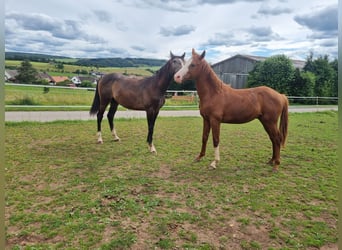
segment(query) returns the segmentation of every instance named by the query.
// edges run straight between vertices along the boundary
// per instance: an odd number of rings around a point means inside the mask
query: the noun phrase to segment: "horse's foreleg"
[[[114,99],[111,102],[110,108],[107,115],[108,120],[111,132],[114,138],[114,141],[120,141],[120,139],[117,135],[114,125],[114,117],[117,110],[118,104]]]
[[[200,154],[195,158],[195,161],[200,161],[203,156],[204,158],[206,151],[206,147],[210,131],[211,128],[209,120],[207,120],[203,118],[203,124],[202,141],[202,145]]]
[[[219,144],[220,126],[220,122],[215,121],[213,122],[212,123],[212,132],[213,142],[215,157],[213,162],[211,162],[210,167],[214,169],[216,168],[218,163],[219,163],[220,159]]]
[[[153,143],[153,137],[154,127],[157,116],[159,112],[160,111],[156,111],[148,112],[147,110],[148,131],[147,140],[147,141],[149,149],[151,153],[157,153],[156,149]]]

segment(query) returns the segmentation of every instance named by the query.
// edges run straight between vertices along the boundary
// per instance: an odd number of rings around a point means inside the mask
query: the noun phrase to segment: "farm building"
[[[71,79],[72,82],[77,86],[78,86],[84,82],[89,82],[96,85],[97,81],[96,77],[80,76],[73,76]]]
[[[212,67],[215,72],[224,83],[230,84],[234,88],[246,88],[248,73],[253,70],[256,63],[264,61],[267,57],[254,56],[250,55],[242,55],[238,54],[234,56],[219,62],[212,65]],[[305,61],[296,60],[292,60],[294,67],[301,69],[305,66]]]
[[[5,69],[5,81],[10,81],[14,82],[16,79],[17,74],[18,76],[18,72],[17,70],[13,70]]]

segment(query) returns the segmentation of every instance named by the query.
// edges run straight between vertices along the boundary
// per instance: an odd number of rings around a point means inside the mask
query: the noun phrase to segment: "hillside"
[[[74,63],[77,65],[84,66],[106,67],[132,67],[153,66],[161,66],[165,64],[166,60],[156,59],[134,58],[97,58],[93,59],[80,59]]]
[[[58,61],[67,64],[75,65],[80,66],[103,67],[144,67],[161,66],[165,64],[166,60],[158,59],[134,58],[71,58],[67,57],[57,56],[42,54],[29,53],[13,52],[5,52],[5,60],[27,60],[35,62],[43,62]]]
[[[8,60],[27,60],[39,62],[46,62],[55,60],[68,59],[72,59],[67,57],[49,55],[43,54],[31,53],[13,52],[5,52],[5,59]]]

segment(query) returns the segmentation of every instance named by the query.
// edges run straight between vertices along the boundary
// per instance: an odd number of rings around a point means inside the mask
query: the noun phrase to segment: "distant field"
[[[85,71],[89,72],[92,70],[99,71],[105,73],[113,73],[111,72],[119,73],[132,74],[132,75],[149,76],[153,73],[149,70],[155,71],[159,69],[161,67],[129,67],[125,68],[113,67],[101,67],[97,68],[93,67],[87,67],[74,65],[64,64],[64,68],[62,72],[60,70],[56,69],[54,65],[53,64],[38,62],[31,62],[34,68],[40,71],[54,74],[55,75],[68,75],[76,71],[77,70],[87,70]],[[12,60],[6,60],[5,63],[5,67],[20,67],[20,65],[22,61]]]
[[[58,107],[55,109],[62,110],[88,110],[92,103],[95,92],[86,89],[78,88],[55,88],[47,86],[36,87],[32,86],[19,86],[5,85],[5,105],[9,105],[46,106],[75,106],[74,108],[72,107],[64,108]],[[167,99],[165,106],[194,106],[193,108],[198,109],[198,100],[196,99],[193,101],[185,101],[179,100]],[[53,110],[51,107],[47,108],[41,107],[37,108],[19,107],[16,108],[12,107],[6,107],[6,111],[21,110]],[[84,106],[86,107],[79,107]]]

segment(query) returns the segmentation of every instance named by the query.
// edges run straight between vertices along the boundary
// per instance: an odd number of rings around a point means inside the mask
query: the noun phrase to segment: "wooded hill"
[[[38,62],[47,62],[51,61],[67,59],[72,59],[67,57],[49,55],[43,54],[30,53],[14,52],[5,52],[5,59],[8,60],[26,60]]]
[[[65,64],[69,64],[81,66],[104,67],[133,67],[154,66],[161,66],[165,64],[167,60],[157,59],[135,58],[74,58],[58,56],[49,55],[32,53],[10,52],[5,52],[5,60],[27,60],[35,62],[44,62],[57,61]]]

